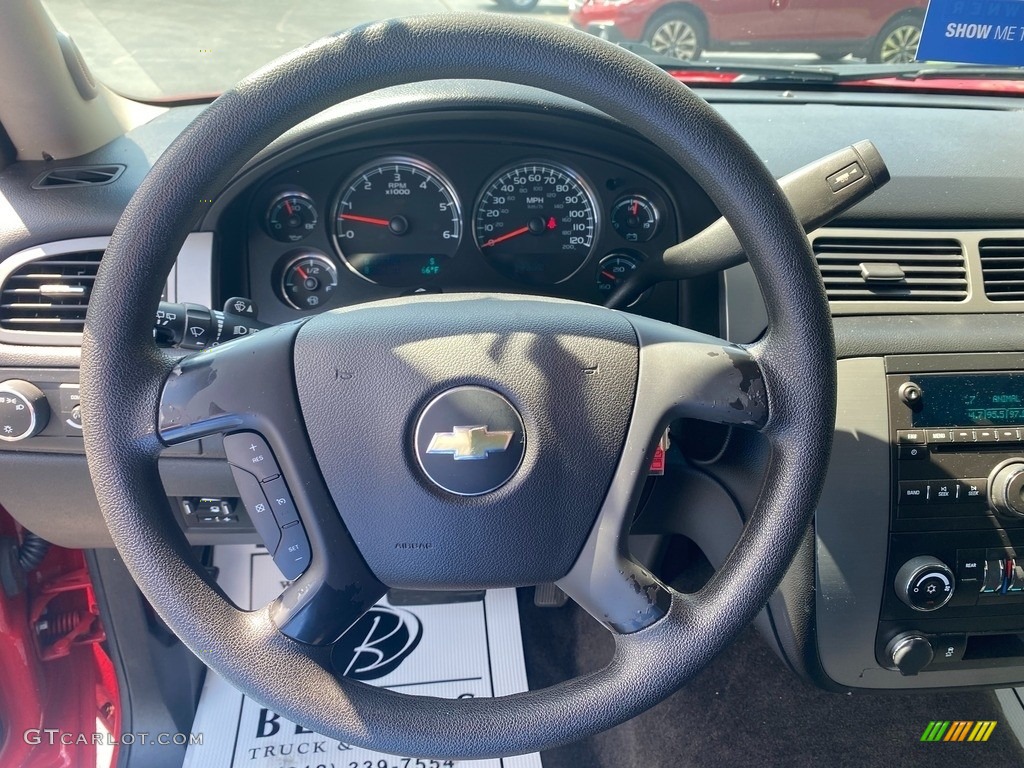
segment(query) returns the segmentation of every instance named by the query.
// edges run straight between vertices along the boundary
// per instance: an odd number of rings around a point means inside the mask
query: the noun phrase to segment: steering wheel
[[[314,42],[255,73],[212,103],[161,156],[130,202],[109,242],[92,295],[83,339],[81,375],[86,453],[96,492],[116,547],[144,594],[175,633],[214,670],[263,705],[330,738],[390,753],[449,759],[494,757],[551,748],[615,726],[666,698],[722,650],[766,603],[796,551],[821,490],[835,418],[835,360],[828,304],[803,231],[771,175],[750,148],[704,101],[653,65],[596,37],[528,20],[473,13],[370,24]],[[157,349],[149,331],[165,277],[203,207],[251,157],[291,126],[345,99],[389,86],[443,78],[473,78],[525,84],[567,95],[622,121],[657,145],[700,183],[739,234],[766,301],[770,325],[762,340],[748,347],[615,310],[552,299],[479,294],[418,296],[345,308],[279,326],[186,358]],[[448,700],[403,695],[339,677],[331,666],[331,644],[390,587],[457,589],[528,585],[554,581],[615,635],[615,655],[604,669],[540,690],[491,699]],[[165,446],[212,434],[264,439],[302,522],[284,530],[309,542],[308,567],[266,608],[250,612],[237,609],[196,562],[169,508],[156,465]],[[630,558],[624,542],[658,435],[678,416],[759,430],[772,446],[759,501],[723,568],[696,594],[678,594]]]

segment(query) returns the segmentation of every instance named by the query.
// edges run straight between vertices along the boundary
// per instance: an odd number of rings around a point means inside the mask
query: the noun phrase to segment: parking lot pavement
[[[458,11],[499,11],[497,4],[487,0],[304,0],[109,0],[43,0],[60,27],[74,37],[97,78],[123,93],[144,98],[219,92],[257,68],[284,53],[324,35],[372,20],[401,16]],[[568,24],[566,0],[542,0],[530,16],[561,24]]]

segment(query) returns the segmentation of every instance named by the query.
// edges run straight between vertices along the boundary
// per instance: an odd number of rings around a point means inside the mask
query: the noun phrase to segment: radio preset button
[[[996,431],[992,429],[980,429],[975,430],[976,442],[981,443],[993,443],[998,442],[998,439]]]
[[[974,430],[968,429],[958,429],[951,432],[954,443],[962,444],[975,442],[975,435]]]
[[[996,431],[998,440],[1001,442],[1011,442],[1020,441],[1020,431],[1015,428],[1013,429],[1000,429]]]

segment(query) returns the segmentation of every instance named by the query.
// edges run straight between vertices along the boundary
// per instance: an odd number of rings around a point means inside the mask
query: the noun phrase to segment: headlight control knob
[[[26,439],[36,435],[44,429],[48,421],[50,413],[49,405],[43,392],[36,386],[26,381],[16,379],[0,382],[0,440],[14,442]]]
[[[897,573],[894,586],[899,599],[914,610],[924,612],[937,610],[945,605],[952,598],[955,587],[955,578],[951,569],[938,559],[930,556],[920,556],[911,559],[903,565]]]
[[[989,504],[995,512],[1003,517],[1014,518],[1024,517],[1024,458],[1014,458],[1006,461],[995,467],[989,478]]]

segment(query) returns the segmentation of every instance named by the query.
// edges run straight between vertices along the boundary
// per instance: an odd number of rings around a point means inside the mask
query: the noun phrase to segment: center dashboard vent
[[[82,333],[88,301],[103,252],[102,250],[90,250],[43,257],[24,264],[9,275],[0,287],[0,329],[15,331],[28,331],[40,333]]]
[[[967,300],[968,282],[963,248],[959,240],[939,238],[830,237],[818,237],[811,243],[830,301],[855,302],[884,301],[930,301],[957,302]]]
[[[1024,239],[983,239],[979,245],[985,292],[988,298],[993,302],[1014,301],[1024,301]]]
[[[47,171],[34,180],[31,188],[38,189],[45,189],[102,185],[111,183],[117,180],[125,169],[125,165],[113,164],[111,165],[99,165],[58,168]]]

